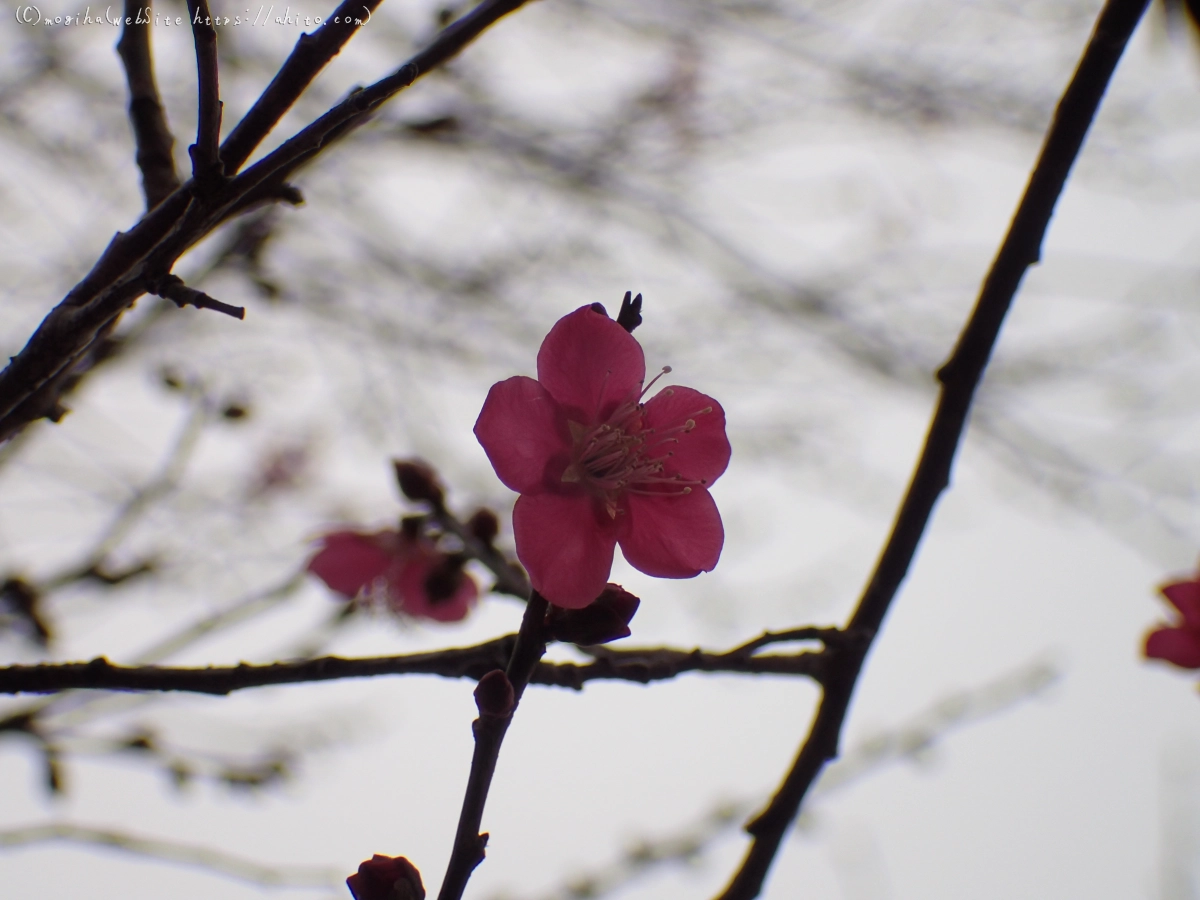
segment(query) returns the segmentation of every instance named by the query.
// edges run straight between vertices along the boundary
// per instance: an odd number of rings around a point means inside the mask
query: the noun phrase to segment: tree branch
[[[222,113],[222,104],[219,98],[217,36],[207,0],[187,0],[197,59],[198,105],[196,142],[188,148],[192,161],[192,177],[197,189],[204,194],[212,192],[222,183],[224,174],[219,153],[219,144]]]
[[[795,818],[806,793],[826,763],[837,756],[841,728],[868,651],[909,568],[939,496],[948,485],[953,461],[965,428],[970,405],[1015,294],[1028,268],[1040,260],[1041,247],[1053,210],[1127,42],[1147,6],[1149,0],[1107,0],[1079,64],[1062,97],[1023,196],[951,358],[937,374],[942,388],[927,438],[889,538],[846,630],[870,636],[867,640],[830,650],[831,660],[814,723],[781,787],[768,805],[745,828],[753,839],[743,862],[718,900],[750,900],[758,895],[786,831]]]
[[[0,441],[11,436],[33,420],[56,409],[54,389],[39,393],[83,358],[93,342],[156,280],[168,274],[179,257],[244,205],[259,189],[270,188],[264,197],[282,189],[282,179],[321,152],[330,142],[368,119],[375,108],[459,52],[497,20],[525,4],[526,0],[487,0],[442,31],[432,43],[394,73],[363,90],[359,90],[212,195],[197,195],[195,180],[189,181],[152,209],[130,231],[117,234],[91,270],[46,317],[18,355],[0,373]],[[257,141],[253,135],[273,121],[271,109],[258,112],[251,110],[257,122],[223,159],[231,171],[237,167],[239,153],[249,153]],[[279,89],[285,97],[293,86]],[[309,71],[297,62],[297,71]],[[340,48],[343,38],[333,42]]]
[[[228,176],[234,175],[316,76],[343,47],[363,23],[358,17],[359,12],[365,12],[368,19],[383,0],[345,0],[315,32],[302,34],[289,57],[252,107],[228,136],[219,151]]]
[[[251,619],[276,607],[292,596],[305,581],[305,572],[300,570],[283,582],[268,589],[255,592],[164,637],[135,656],[137,665],[149,665],[160,661],[196,643],[209,635]],[[82,699],[69,693],[61,693],[29,702],[22,708],[10,711],[0,718],[0,731],[23,730],[26,723],[37,719],[40,723],[57,714],[69,714],[77,726],[88,714],[88,707],[94,715],[96,709],[106,707],[105,700],[112,700],[111,695],[95,695]]]
[[[243,197],[263,182],[285,178],[331,143],[368,120],[375,109],[412,84],[416,79],[451,59],[495,22],[524,5],[529,0],[485,0],[472,11],[443,30],[433,42],[390,75],[365,88],[353,91],[348,97],[255,164],[239,174],[230,190]]]
[[[473,646],[397,656],[358,658],[325,657],[302,661],[204,668],[116,665],[101,657],[88,662],[0,666],[0,693],[44,693],[76,689],[162,692],[179,691],[217,695],[254,687],[393,675],[421,674],[478,680],[489,672],[508,665],[517,635],[508,635]],[[597,657],[588,663],[540,662],[531,673],[530,683],[580,690],[590,680],[619,680],[644,684],[671,679],[688,672],[800,676],[822,679],[825,655],[822,651],[805,651],[789,654],[756,655],[757,650],[772,643],[798,640],[785,631],[777,641],[765,635],[750,643],[722,652],[660,648],[632,649],[586,648]]]
[[[130,98],[128,109],[135,140],[137,164],[142,173],[143,187],[147,210],[151,209],[179,187],[173,156],[174,139],[169,129],[154,78],[150,38],[150,17],[142,12],[150,13],[151,4],[142,0],[125,0],[124,13],[126,20],[117,49],[125,70]]]

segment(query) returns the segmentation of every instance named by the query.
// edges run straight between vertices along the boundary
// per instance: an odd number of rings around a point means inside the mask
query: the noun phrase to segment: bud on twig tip
[[[427,463],[418,459],[393,460],[396,476],[401,490],[408,499],[419,502],[427,502],[439,510],[444,502],[444,490],[434,469]]]

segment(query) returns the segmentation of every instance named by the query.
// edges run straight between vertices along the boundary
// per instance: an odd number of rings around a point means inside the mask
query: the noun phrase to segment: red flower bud
[[[487,546],[491,546],[499,531],[499,521],[495,513],[486,508],[481,508],[472,514],[467,523],[467,528],[471,534]]]
[[[426,894],[419,871],[405,857],[392,857],[376,854],[372,858],[360,864],[358,872],[347,879],[347,885],[356,900],[424,900]]]
[[[475,685],[475,706],[479,708],[479,714],[498,719],[512,712],[512,708],[516,702],[516,697],[512,691],[512,684],[502,668],[494,668]]]
[[[444,489],[440,482],[434,469],[427,463],[419,459],[393,460],[397,480],[404,495],[410,500],[429,503],[436,508],[441,508],[444,503]]]
[[[481,678],[474,692],[477,707],[481,716],[497,718],[509,715],[514,707],[515,699],[513,687],[504,670],[494,669]]]
[[[618,585],[609,583],[601,595],[591,604],[581,609],[566,609],[551,605],[547,614],[546,623],[551,639],[562,642],[589,645],[605,643],[629,636],[631,632],[629,625],[640,604],[640,599]]]

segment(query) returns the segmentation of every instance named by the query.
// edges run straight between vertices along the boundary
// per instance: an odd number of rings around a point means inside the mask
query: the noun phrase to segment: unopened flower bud
[[[514,689],[505,672],[496,668],[481,678],[474,692],[477,707],[481,716],[499,718],[509,715],[512,711],[515,701]]]
[[[580,609],[566,609],[551,605],[547,614],[546,624],[551,639],[562,642],[589,645],[601,644],[629,636],[631,632],[629,625],[640,604],[640,599],[618,585],[609,583],[601,595],[589,605]]]
[[[375,853],[372,858],[360,864],[358,872],[347,879],[347,885],[356,900],[424,900],[426,894],[419,871],[405,857],[391,857]]]
[[[487,546],[491,546],[499,531],[499,520],[494,512],[486,508],[481,508],[472,514],[467,523],[467,528],[471,534]]]
[[[419,459],[393,460],[397,480],[404,495],[410,500],[429,503],[439,509],[444,504],[444,489],[440,482],[434,469],[427,463]]]
[[[641,292],[634,298],[631,291],[626,291],[616,322],[628,332],[632,333],[643,321],[641,314],[643,299]]]

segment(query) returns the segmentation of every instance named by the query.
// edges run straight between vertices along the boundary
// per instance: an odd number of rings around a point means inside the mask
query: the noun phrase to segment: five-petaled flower
[[[308,563],[307,569],[334,591],[351,600],[361,596],[383,599],[393,611],[416,617],[445,622],[459,621],[467,615],[478,596],[478,588],[474,580],[462,570],[461,561],[439,551],[431,540],[422,536],[411,536],[401,531],[384,530],[373,533],[338,531],[323,536],[321,548]]]
[[[1144,652],[1147,658],[1162,659],[1182,668],[1200,669],[1200,575],[1191,580],[1175,582],[1162,586],[1159,591],[1174,606],[1181,616],[1180,624],[1158,628],[1148,634],[1145,641]]]
[[[537,357],[537,380],[519,375],[492,386],[474,429],[502,483],[520,494],[513,515],[517,556],[528,571],[533,587],[554,605],[580,609],[595,600],[606,587],[617,543],[631,566],[656,577],[687,578],[712,569],[719,559],[724,535],[720,515],[707,488],[725,471],[730,455],[723,410],[715,400],[688,387],[668,386],[644,403],[645,359],[639,342],[596,305],[581,308],[557,321],[543,342]]]

